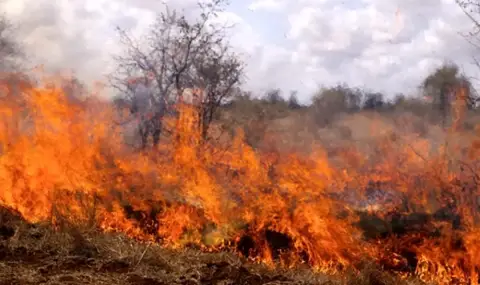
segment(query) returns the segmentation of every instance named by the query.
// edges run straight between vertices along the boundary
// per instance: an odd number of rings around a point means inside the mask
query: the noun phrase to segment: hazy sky
[[[445,60],[454,60],[470,75],[477,76],[477,69],[471,64],[474,50],[459,33],[469,31],[472,25],[453,0],[287,0],[231,0],[228,11],[221,15],[219,20],[237,24],[232,32],[232,42],[235,48],[245,56],[248,80],[245,87],[257,91],[276,86],[285,91],[298,90],[302,100],[308,98],[320,83],[327,85],[344,82],[354,86],[366,86],[372,89],[393,93],[413,91],[425,75]],[[31,63],[43,63],[48,67],[65,69],[74,68],[79,76],[87,81],[98,80],[110,69],[110,54],[118,51],[117,37],[114,30],[115,25],[130,29],[138,35],[153,21],[155,13],[164,7],[161,0],[4,0],[1,5],[18,27],[30,53],[35,55]],[[195,0],[170,0],[172,7],[190,9],[195,6]]]

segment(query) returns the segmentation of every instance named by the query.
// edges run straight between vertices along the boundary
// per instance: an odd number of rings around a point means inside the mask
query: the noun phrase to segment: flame
[[[427,140],[415,137],[405,137],[400,141],[384,137],[371,146],[371,153],[364,153],[353,146],[331,158],[320,145],[310,154],[254,150],[246,144],[241,129],[228,144],[202,141],[195,106],[178,104],[179,116],[165,118],[165,125],[172,130],[155,149],[147,152],[134,151],[124,141],[124,128],[116,123],[118,114],[112,105],[93,96],[80,100],[71,100],[52,83],[35,86],[23,87],[20,96],[6,91],[0,99],[0,182],[3,187],[0,197],[1,205],[18,211],[30,222],[50,221],[54,226],[70,225],[92,227],[107,232],[122,232],[136,239],[155,241],[176,249],[194,245],[205,250],[233,249],[253,260],[273,264],[277,261],[288,267],[307,262],[314,269],[329,273],[339,273],[350,268],[359,269],[364,261],[373,261],[404,276],[417,276],[423,280],[449,284],[453,282],[477,285],[480,265],[479,191],[478,172],[474,166],[480,143],[475,139],[456,163],[463,166],[463,172],[445,162],[445,148],[432,146]],[[385,220],[383,234],[368,238],[361,226],[366,217]],[[385,195],[379,205],[362,203],[371,199],[370,195]],[[401,223],[406,224],[400,232],[396,227]]]

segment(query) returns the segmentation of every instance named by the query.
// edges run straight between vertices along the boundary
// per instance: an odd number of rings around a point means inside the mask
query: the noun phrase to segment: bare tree
[[[471,43],[478,47],[479,40],[478,36],[480,35],[480,0],[456,0],[457,5],[458,4],[465,14],[471,21],[473,25],[472,30],[466,34],[467,38],[471,41]]]
[[[166,6],[165,12],[160,13],[146,36],[140,40],[135,39],[124,30],[118,28],[121,42],[124,48],[124,55],[114,57],[118,67],[110,77],[112,85],[128,100],[132,100],[135,95],[134,87],[128,83],[128,78],[135,76],[153,79],[150,88],[150,101],[154,114],[148,118],[148,122],[142,122],[153,126],[150,130],[158,134],[162,127],[161,121],[169,108],[173,104],[183,95],[185,88],[198,88],[202,90],[202,97],[198,105],[203,137],[207,136],[209,126],[213,119],[214,114],[222,102],[230,96],[235,86],[240,83],[243,72],[243,65],[238,56],[230,51],[226,36],[226,26],[216,26],[210,22],[221,10],[226,0],[214,0],[208,3],[198,3],[201,12],[200,17],[191,22],[184,16]],[[154,140],[154,144],[158,143],[158,136]]]
[[[211,46],[210,53],[204,53],[201,58],[194,62],[194,68],[192,77],[196,79],[195,85],[200,86],[204,91],[200,100],[199,110],[200,120],[200,125],[202,132],[202,138],[207,139],[209,127],[219,107],[235,94],[242,79],[243,75],[243,64],[235,53],[229,52],[229,46],[220,41]]]
[[[455,0],[456,2],[463,11],[465,15],[469,18],[472,24],[471,29],[467,32],[462,34],[471,45],[478,51],[480,51],[480,0]],[[473,58],[475,65],[480,69],[480,59],[474,55]],[[477,78],[469,78],[470,80],[473,79],[479,79]],[[476,103],[480,100],[477,99],[475,103]]]

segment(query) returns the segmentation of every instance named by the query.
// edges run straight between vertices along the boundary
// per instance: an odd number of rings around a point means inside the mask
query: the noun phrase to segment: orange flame
[[[17,210],[30,222],[50,220],[55,226],[66,223],[82,226],[93,226],[104,231],[124,232],[134,238],[156,241],[175,248],[195,245],[207,250],[217,250],[232,246],[240,253],[270,264],[277,260],[287,267],[306,261],[315,269],[334,274],[348,268],[359,268],[363,261],[373,261],[406,275],[416,275],[425,280],[449,284],[455,281],[477,285],[480,265],[479,188],[477,181],[479,173],[472,167],[467,174],[446,167],[441,148],[435,149],[425,140],[407,137],[400,143],[387,139],[379,140],[369,155],[351,149],[338,155],[334,164],[321,147],[307,156],[297,153],[260,152],[246,145],[241,130],[228,146],[202,141],[195,107],[179,104],[180,116],[166,118],[165,124],[173,129],[173,135],[166,135],[159,147],[150,152],[138,153],[123,142],[123,128],[115,123],[116,112],[111,105],[93,97],[73,102],[59,89],[47,84],[40,87],[22,89],[21,97],[7,92],[0,99],[0,182],[3,186],[0,198],[1,205]],[[383,234],[368,238],[365,217],[373,219],[374,215],[385,222]],[[393,195],[378,205],[359,205],[373,193]],[[479,144],[473,141],[467,152],[474,158]],[[471,166],[476,161],[465,156],[463,163]],[[397,229],[402,222],[406,224],[401,231]]]

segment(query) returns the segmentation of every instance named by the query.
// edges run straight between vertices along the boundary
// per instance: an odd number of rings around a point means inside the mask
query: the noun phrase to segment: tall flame
[[[30,222],[49,221],[55,226],[67,224],[94,227],[104,231],[124,232],[134,238],[160,242],[164,245],[179,248],[194,244],[206,250],[219,250],[226,247],[233,247],[240,253],[267,263],[278,260],[287,267],[306,261],[315,269],[331,273],[361,266],[363,261],[373,261],[403,273],[406,267],[413,266],[406,274],[446,284],[456,281],[477,285],[480,265],[479,191],[478,172],[474,166],[479,143],[474,141],[457,161],[463,171],[453,169],[445,163],[443,148],[434,148],[425,139],[405,137],[401,142],[390,139],[378,140],[371,154],[362,153],[353,147],[337,155],[333,161],[320,146],[308,155],[297,153],[261,152],[246,145],[240,130],[229,145],[202,141],[195,108],[187,105],[178,105],[179,116],[167,118],[165,124],[173,130],[155,150],[141,153],[134,151],[123,141],[124,128],[116,123],[118,114],[111,105],[93,97],[80,101],[72,101],[55,86],[45,85],[40,87],[25,88],[20,96],[6,92],[0,100],[0,184],[4,186],[0,194],[0,204],[18,211]],[[365,237],[365,215],[386,221],[384,234],[369,238]],[[375,192],[390,197],[378,205],[363,205]],[[398,231],[396,225],[406,221],[413,227]],[[412,223],[420,214],[422,223]],[[415,255],[413,262],[406,252]]]

